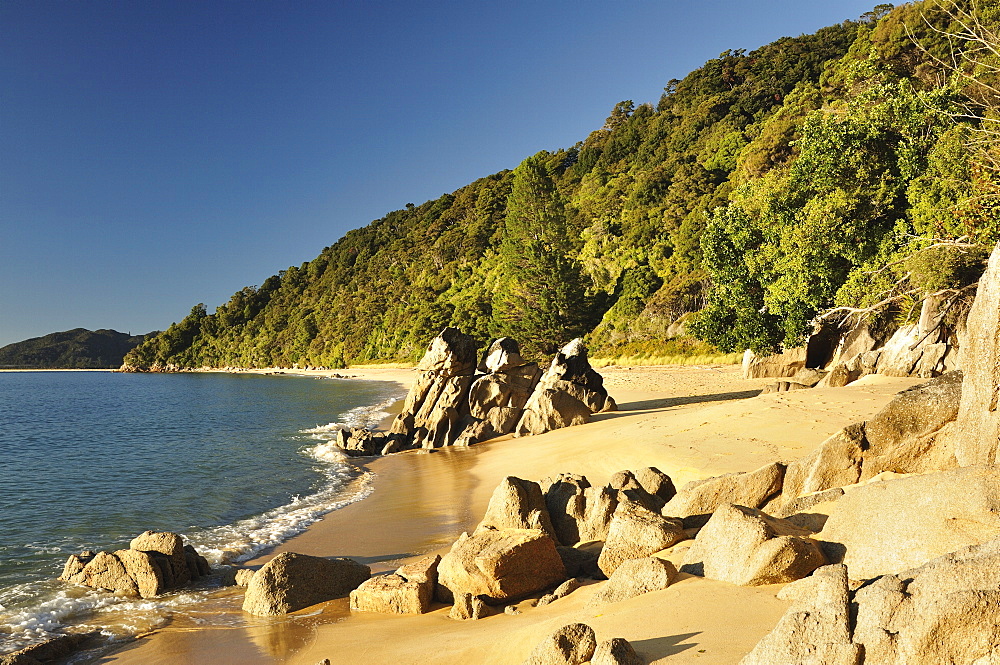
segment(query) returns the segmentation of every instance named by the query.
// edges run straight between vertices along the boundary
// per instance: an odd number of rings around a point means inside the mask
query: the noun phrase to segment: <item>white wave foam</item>
[[[309,435],[313,438],[321,440],[331,440],[341,429],[358,428],[367,428],[372,429],[378,426],[390,414],[387,410],[401,398],[397,396],[393,396],[373,405],[357,407],[339,415],[337,421],[311,428],[301,430],[301,433]]]

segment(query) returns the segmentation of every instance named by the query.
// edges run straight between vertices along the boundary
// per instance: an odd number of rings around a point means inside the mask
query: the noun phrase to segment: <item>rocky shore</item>
[[[685,377],[685,387],[628,389],[630,370],[611,370],[603,381],[622,408],[616,412],[591,411],[589,423],[523,438],[509,433],[468,448],[454,445],[464,430],[460,401],[439,410],[439,419],[419,421],[418,399],[395,420],[414,428],[404,452],[371,461],[381,484],[370,499],[335,513],[240,574],[248,590],[234,592],[248,614],[288,618],[249,624],[224,639],[232,658],[206,662],[295,663],[659,663],[828,664],[991,663],[999,655],[1000,469],[996,465],[996,312],[1000,310],[1000,249],[992,258],[964,332],[941,357],[957,358],[955,366],[922,364],[917,356],[905,377],[872,373],[835,386],[823,377],[810,389],[757,394],[773,379],[740,377],[736,368],[691,368],[661,371],[662,381]],[[194,662],[221,651],[210,630],[174,634],[167,630],[112,657],[115,663]],[[453,336],[434,381],[416,379],[411,396],[449,383],[473,386],[474,374],[441,375],[457,345]],[[320,600],[316,575],[332,582]]]

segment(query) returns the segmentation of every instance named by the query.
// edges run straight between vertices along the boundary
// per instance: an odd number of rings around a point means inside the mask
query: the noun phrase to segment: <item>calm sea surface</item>
[[[180,532],[215,564],[241,561],[299,532],[328,511],[364,497],[370,489],[370,479],[348,463],[328,441],[341,426],[374,426],[401,391],[397,384],[332,379],[230,374],[122,374],[98,372],[0,372],[0,655],[70,626],[104,629],[111,638],[129,630],[111,615],[161,609],[164,604],[197,602],[197,592],[185,592],[151,602],[132,601],[54,581],[70,552],[125,548],[132,537],[148,529]]]

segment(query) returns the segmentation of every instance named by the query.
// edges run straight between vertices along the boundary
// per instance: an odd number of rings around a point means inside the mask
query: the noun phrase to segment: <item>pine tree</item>
[[[503,277],[499,289],[494,293],[493,312],[495,334],[515,337],[528,352],[551,354],[562,344],[585,332],[589,311],[584,278],[579,264],[570,254],[572,249],[567,230],[564,203],[546,167],[547,153],[543,152],[527,159],[515,169],[505,220],[505,229],[500,251]]]

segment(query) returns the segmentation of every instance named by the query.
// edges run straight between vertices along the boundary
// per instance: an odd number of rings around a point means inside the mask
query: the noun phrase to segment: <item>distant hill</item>
[[[10,344],[0,348],[0,369],[20,368],[31,369],[86,369],[117,368],[122,365],[124,355],[155,333],[134,336],[108,329],[92,331],[80,327],[69,331],[59,332]]]

